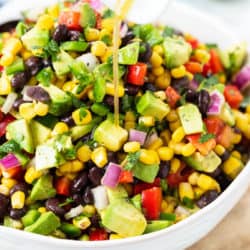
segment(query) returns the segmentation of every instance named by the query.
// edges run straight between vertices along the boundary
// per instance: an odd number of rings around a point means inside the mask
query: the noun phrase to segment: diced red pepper
[[[92,231],[90,231],[89,238],[90,241],[96,241],[107,240],[108,238],[108,233],[104,230],[106,229],[100,228],[98,228]]]
[[[153,188],[142,191],[142,206],[145,217],[149,220],[155,220],[159,219],[161,207],[162,199],[162,189],[158,187],[153,187]]]
[[[220,59],[219,55],[216,49],[211,49],[210,52],[210,63],[211,69],[213,74],[215,74],[219,73],[223,71],[223,67],[221,62]]]
[[[233,136],[234,138],[234,133],[231,127],[227,125],[226,124],[220,133],[217,137],[217,143],[218,143],[224,147],[226,148],[230,148],[232,144]]]
[[[192,49],[196,49],[198,47],[199,43],[198,39],[197,39],[193,37],[191,38],[186,39],[186,40],[192,47]]]
[[[167,99],[167,101],[172,109],[173,108],[174,108],[177,102],[181,97],[177,91],[173,88],[170,86],[168,87],[167,87],[166,91],[165,91]]]
[[[224,127],[225,126],[224,122],[219,118],[217,117],[210,117],[205,119],[204,118],[204,122],[206,126],[208,133],[214,134],[217,137],[220,133]]]
[[[206,155],[216,146],[216,140],[213,138],[212,138],[207,141],[203,143],[199,142],[201,135],[202,134],[194,134],[192,135],[187,135],[186,137],[191,144],[192,142],[192,144],[201,154]]]
[[[194,61],[190,62],[189,62],[185,64],[185,67],[187,71],[193,74],[200,73],[204,70],[203,69],[202,65],[198,62],[192,62]]]
[[[97,29],[101,30],[102,26],[102,19],[101,14],[96,11],[95,10],[96,22],[96,29]]]
[[[72,30],[76,30],[81,31],[82,29],[82,27],[80,25],[80,13],[75,11],[65,11],[60,14],[58,22],[60,23],[58,24],[63,24],[67,26],[68,28]]]
[[[204,64],[202,73],[204,77],[205,76],[206,77],[210,75],[212,72],[210,63],[209,62],[205,64]]]
[[[57,193],[57,194],[67,196],[71,195],[70,194],[70,189],[71,181],[66,177],[62,177],[58,179],[55,182],[55,186]]]
[[[232,85],[226,85],[224,91],[224,95],[226,100],[231,107],[237,109],[242,101],[243,101],[243,96],[237,87]]]
[[[0,173],[2,170],[2,175],[7,178],[21,179],[23,170],[21,166],[16,166],[18,167],[11,168],[7,170],[8,169],[4,169],[2,167]]]
[[[133,181],[133,175],[131,171],[123,170],[120,175],[119,179],[119,183],[132,183]]]
[[[7,115],[3,117],[0,123],[0,136],[1,138],[4,134],[5,136],[6,131],[6,127],[7,127],[9,123],[13,122],[15,119],[14,117],[8,114]]]
[[[156,178],[153,183],[144,183],[146,182],[136,184],[134,187],[134,195],[141,193],[144,190],[149,189],[155,187],[160,187],[160,178]]]
[[[3,120],[4,116],[3,112],[0,110],[0,122]]]
[[[141,86],[142,85],[144,84],[144,79],[146,75],[147,71],[147,64],[139,62],[133,65],[129,65],[128,67],[127,80],[128,83]]]

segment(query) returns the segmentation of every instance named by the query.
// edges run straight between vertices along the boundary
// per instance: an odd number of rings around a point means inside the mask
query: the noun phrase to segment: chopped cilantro
[[[172,37],[174,33],[174,29],[170,27],[166,26],[163,31],[162,35],[164,36],[162,37]]]
[[[182,202],[184,203],[182,204],[188,208],[193,209],[194,208],[194,204],[193,200],[187,197],[184,197]]]
[[[85,107],[81,107],[79,110],[79,116],[81,121],[84,117],[86,117],[87,113],[86,108]]]
[[[74,202],[73,198],[69,197],[70,198],[67,198],[64,202],[59,204],[59,207],[61,207],[65,206]]]
[[[199,140],[200,143],[204,143],[215,137],[215,135],[213,134],[208,133],[206,134],[201,135],[201,136]]]
[[[0,146],[0,156],[3,156],[9,153],[19,152],[21,150],[19,144],[17,143],[13,140],[10,140],[6,142]]]
[[[43,48],[43,53],[44,51],[43,57],[47,58],[51,56],[53,60],[55,59],[60,50],[58,45],[56,41],[52,40],[50,40],[48,44]]]
[[[54,76],[53,69],[52,71],[51,67],[48,67],[43,69],[37,74],[36,78],[41,84],[45,86],[49,86]]]
[[[173,213],[161,213],[160,216],[161,221],[162,220],[175,221],[176,219],[176,215]]]
[[[125,170],[132,170],[133,167],[138,163],[140,155],[140,151],[138,151],[134,153],[129,153],[126,159],[126,163],[124,167]]]

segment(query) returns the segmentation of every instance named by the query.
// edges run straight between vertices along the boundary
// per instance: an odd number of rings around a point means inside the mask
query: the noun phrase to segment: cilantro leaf
[[[64,202],[59,204],[59,207],[62,207],[74,202],[73,198],[69,197],[71,198],[67,198]]]
[[[213,134],[208,133],[206,134],[201,135],[201,136],[199,140],[200,143],[204,143],[215,137],[215,135]]]
[[[21,150],[21,149],[18,143],[17,144],[14,140],[10,140],[6,142],[0,146],[0,154],[4,156],[4,155],[9,153],[20,152]]]
[[[43,57],[47,58],[51,56],[53,60],[55,59],[60,50],[58,45],[56,41],[52,40],[49,41],[49,42],[43,49],[44,54]]]
[[[125,166],[124,167],[125,170],[132,170],[133,167],[138,163],[140,155],[140,151],[138,151],[134,153],[129,153],[127,157],[127,161]]]
[[[82,107],[79,109],[79,113],[80,121],[85,117],[87,116],[87,112],[85,107]]]
[[[37,74],[36,78],[41,84],[45,86],[49,86],[54,76],[54,73],[52,69],[50,68],[52,67],[48,67],[43,69]]]

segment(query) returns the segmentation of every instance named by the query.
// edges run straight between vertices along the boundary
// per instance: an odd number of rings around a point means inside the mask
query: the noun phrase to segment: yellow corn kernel
[[[173,158],[170,163],[170,173],[176,173],[180,167],[181,165],[181,163],[179,159],[175,158]]]
[[[105,166],[107,164],[108,160],[107,155],[107,151],[105,147],[101,146],[102,147],[99,147],[93,150],[93,152],[91,154],[91,159],[97,166],[101,168]]]
[[[75,179],[77,175],[77,173],[72,173],[74,172],[65,174],[65,178],[66,176],[70,181],[71,179],[71,181]]]
[[[164,101],[165,99],[166,101],[166,96],[165,91],[157,91],[153,93],[155,94],[154,95],[160,99]]]
[[[194,187],[193,191],[194,189],[194,194],[196,199],[200,198],[202,194],[203,195],[205,192],[205,190],[204,190],[199,187]]]
[[[92,152],[89,146],[88,145],[84,145],[80,147],[77,151],[77,157],[80,161],[85,162],[89,161],[91,158],[91,154]]]
[[[49,30],[53,28],[54,24],[54,20],[53,19],[50,15],[46,14],[42,15],[38,18],[36,25],[36,28],[45,30]]]
[[[28,184],[32,184],[34,180],[38,179],[39,178],[43,175],[43,171],[39,171],[37,170],[32,166],[33,167],[29,167],[26,171],[24,178],[25,180]]]
[[[219,82],[223,84],[225,84],[227,80],[226,75],[224,73],[220,73],[222,74],[219,74]]]
[[[39,207],[38,209],[38,213],[39,212],[42,214],[48,211],[46,209],[45,207]]]
[[[194,192],[191,185],[189,185],[191,184],[187,182],[183,182],[179,184],[179,188],[178,188],[180,199],[182,200],[186,197],[193,200],[194,198]]]
[[[57,177],[58,175],[60,177],[64,175],[60,170],[61,169],[56,169],[56,173],[55,171]]]
[[[246,113],[250,114],[250,106],[249,104],[246,108]]]
[[[6,95],[10,94],[12,90],[11,83],[9,79],[5,73],[3,73],[1,78],[0,81],[0,95]]]
[[[149,73],[148,76],[148,81],[151,82],[155,82],[156,78],[156,76],[151,73]]]
[[[8,196],[10,192],[10,189],[6,186],[2,184],[0,186],[0,194],[2,194],[6,196]]]
[[[101,56],[101,61],[104,62],[106,62],[108,59],[109,58],[112,56],[113,52],[113,48],[111,47],[107,47],[106,51],[102,57]]]
[[[150,165],[148,164],[158,164],[160,161],[159,157],[156,151],[152,150],[141,149],[140,153],[140,157],[139,159],[142,163]]]
[[[40,116],[44,116],[48,114],[49,108],[49,106],[48,105],[41,102],[39,102],[35,104],[34,107],[34,108],[36,115]]]
[[[15,179],[9,178],[5,178],[3,177],[1,181],[2,184],[10,189],[16,184],[17,184],[17,181]]]
[[[91,216],[95,214],[96,212],[96,210],[94,206],[92,205],[85,205],[83,208],[83,214],[85,214]]]
[[[142,116],[140,117],[139,118],[139,124],[142,124],[147,127],[150,127],[155,125],[155,118],[152,116]]]
[[[77,85],[77,82],[75,81],[69,81],[65,83],[64,83],[62,87],[63,90],[67,92],[68,90],[68,92],[72,92]]]
[[[237,144],[240,143],[241,139],[242,139],[242,135],[238,133],[234,133],[233,137],[231,141],[233,144]]]
[[[19,106],[19,113],[21,117],[27,120],[30,120],[36,116],[35,107],[35,103],[24,103]]]
[[[167,204],[166,200],[162,200],[161,207],[161,212],[165,212],[168,206],[168,202]]]
[[[104,20],[103,18],[101,25],[102,29],[105,29],[111,33],[112,31],[113,33],[113,28],[115,23],[115,19],[113,18],[105,18]]]
[[[222,168],[224,173],[231,178],[234,179],[242,169],[243,168],[243,164],[241,160],[240,159],[235,157],[231,155],[223,164]]]
[[[105,52],[106,52],[107,48],[106,44],[102,41],[97,41],[93,43],[91,47],[91,53],[96,56],[100,57],[104,56]]]
[[[125,122],[124,127],[126,130],[134,129],[136,125],[136,124],[133,120],[132,122],[128,121],[130,122]]]
[[[197,186],[206,191],[208,190],[212,190],[215,189],[219,191],[220,193],[220,186],[217,182],[216,180],[209,176],[204,174],[200,174],[197,181]]]
[[[167,196],[166,199],[166,201],[168,205],[167,209],[164,211],[167,213],[173,213],[176,206],[177,206],[177,202],[175,198],[170,196]]]
[[[185,143],[180,143],[182,142],[178,143],[174,142],[171,140],[168,145],[169,147],[173,149],[175,154],[182,154],[182,149],[185,145]]]
[[[73,218],[73,225],[77,226],[75,227],[82,229],[80,230],[84,230],[88,228],[91,224],[91,223],[90,219],[86,216],[81,216]]]
[[[171,110],[167,115],[166,117],[167,121],[171,122],[175,122],[175,121],[179,120],[179,118],[178,114],[176,110]]]
[[[111,36],[111,32],[108,30],[104,28],[102,29],[101,29],[99,34],[99,38],[101,41],[103,37],[107,36]]]
[[[160,67],[163,62],[163,60],[161,56],[157,53],[153,51],[152,55],[150,59],[150,61],[153,67],[156,68],[156,67]]]
[[[62,134],[69,131],[69,129],[68,125],[64,122],[58,122],[54,127],[52,132],[52,136],[53,136],[57,135]]]
[[[193,172],[190,176],[189,174],[188,181],[191,185],[196,186],[197,184],[197,182],[199,177],[199,173],[197,172]]]
[[[22,49],[21,54],[22,58],[25,60],[32,56],[32,52],[29,51],[25,49]]]
[[[87,92],[89,100],[94,100],[93,89],[91,89]]]
[[[225,150],[225,149],[222,145],[218,144],[217,144],[214,149],[214,150],[216,153],[217,154],[220,156],[224,154]]]
[[[164,145],[168,145],[168,144],[171,139],[171,135],[169,130],[165,130],[160,133],[160,138],[162,138]]]
[[[11,197],[11,204],[12,208],[17,209],[22,209],[24,206],[25,200],[25,196],[24,192],[20,191],[17,191],[13,193]]]
[[[72,166],[72,165],[71,161],[68,161],[64,163],[65,164],[60,165],[58,169],[62,175],[67,173],[71,172]]]
[[[233,151],[232,151],[231,155],[236,158],[240,160],[241,160],[241,156],[242,157],[239,151],[235,150]]]
[[[181,126],[182,126],[182,125],[179,119],[178,120],[174,122],[170,122],[169,125],[170,130],[173,132]]]
[[[37,80],[36,77],[32,76],[34,77],[31,77],[27,85],[29,85],[33,86],[37,84]]]
[[[205,50],[201,49],[197,49],[195,52],[195,57],[197,61],[203,64],[206,64],[210,59],[210,54]]]
[[[0,65],[4,66],[5,67],[6,67],[12,64],[14,60],[14,56],[15,57],[13,54],[9,53],[4,53],[1,58],[0,61]]]
[[[156,76],[160,76],[164,74],[164,69],[161,65],[160,67],[155,67],[152,69],[152,73]]]
[[[77,160],[73,160],[72,163],[72,167],[71,172],[75,173],[81,171],[84,167],[84,165],[81,161]]]
[[[22,47],[23,47],[21,42],[20,39],[16,38],[13,37],[13,38],[8,39],[8,41],[5,45],[2,51],[3,55],[5,54],[9,54],[9,53],[13,55],[15,55],[19,52],[21,51]]]
[[[157,149],[157,150],[160,160],[165,161],[169,161],[173,158],[174,154],[174,153],[173,149],[172,149],[168,147],[161,147]]]
[[[163,145],[163,140],[160,138],[158,138],[151,143],[152,144],[147,145],[147,149],[153,150],[157,150],[159,148]]]
[[[189,80],[192,81],[194,77],[195,76],[191,73],[187,71],[186,70],[186,75]]]
[[[81,108],[76,110],[72,113],[72,117],[76,125],[84,125],[90,123],[92,120],[92,116],[90,111],[84,108]]]
[[[171,81],[171,76],[169,72],[169,71],[164,70],[166,71],[161,75],[157,77],[154,81],[155,81],[155,85],[160,89],[164,90],[170,85]]]
[[[99,39],[100,35],[100,33],[98,29],[92,28],[86,28],[84,32],[86,40],[89,42],[93,41],[97,41]]]
[[[191,156],[196,150],[196,149],[193,145],[192,143],[189,143],[185,144],[182,148],[182,155],[186,157]]]
[[[121,239],[125,238],[117,234],[112,233],[111,235],[110,233],[109,240],[115,240]]]
[[[177,143],[182,141],[185,136],[185,132],[182,126],[178,128],[177,128],[172,135],[172,140]]]
[[[136,152],[140,150],[140,143],[136,141],[130,141],[132,142],[128,142],[124,144],[123,148],[126,153],[132,153]]]
[[[57,4],[53,5],[47,9],[48,14],[53,18],[55,19],[58,18],[59,14],[59,6],[60,5]]]
[[[156,45],[153,47],[153,51],[162,56],[164,52],[163,49],[164,48],[160,45]]]
[[[125,115],[125,119],[124,117],[125,121],[135,121],[136,120],[136,116],[135,116],[134,112],[130,111],[127,111]]]
[[[171,73],[172,77],[176,78],[180,78],[185,76],[186,72],[186,70],[184,66],[182,65],[176,68],[173,68],[171,71]]]
[[[106,83],[106,94],[114,96],[115,94],[115,87],[113,83]],[[125,90],[123,86],[119,84],[118,87],[118,97],[123,97],[125,93]]]

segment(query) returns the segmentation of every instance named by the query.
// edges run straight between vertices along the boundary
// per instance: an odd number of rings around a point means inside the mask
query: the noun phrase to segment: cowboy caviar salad
[[[223,51],[215,44],[204,44],[194,37],[167,26],[143,25],[122,22],[120,33],[119,60],[119,125],[114,124],[114,91],[112,64],[112,35],[114,24],[114,13],[94,1],[67,1],[52,6],[36,17],[27,12],[14,29],[1,34],[0,44],[1,52],[0,107],[0,224],[29,232],[61,238],[96,241],[118,239],[145,234],[166,228],[184,219],[207,205],[217,198],[237,176],[247,163],[250,141],[250,100],[247,96],[250,82],[250,68],[244,65],[247,54],[245,44],[239,44]]]

